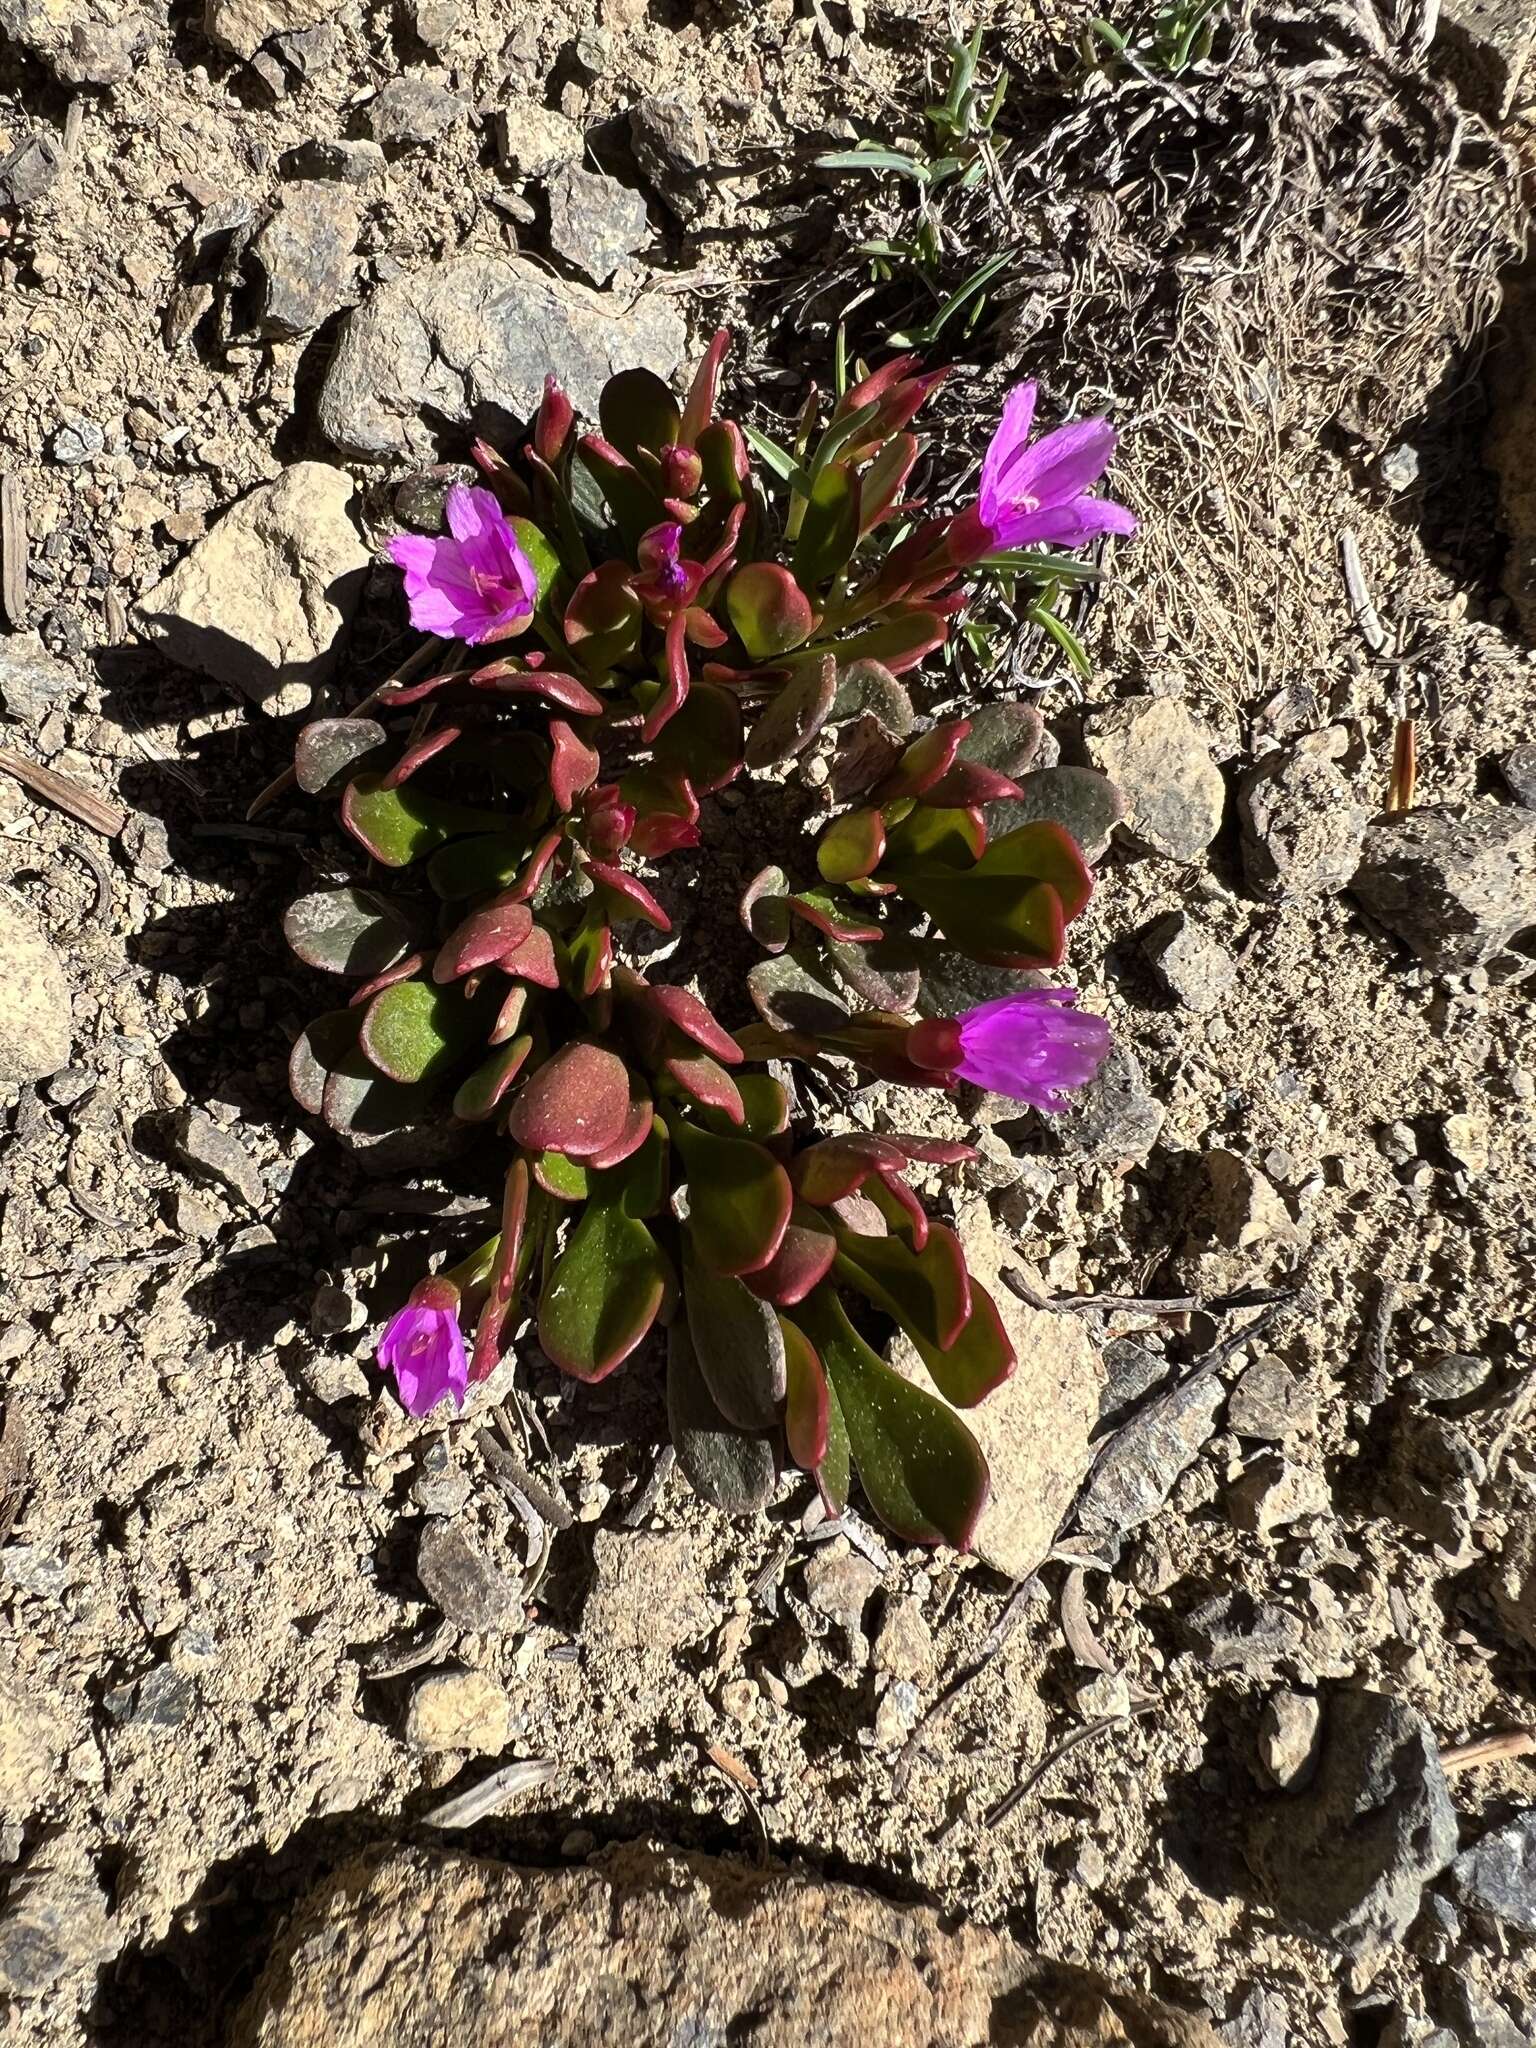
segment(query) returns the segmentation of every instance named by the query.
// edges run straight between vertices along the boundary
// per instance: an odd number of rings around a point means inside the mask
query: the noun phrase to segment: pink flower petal
[[[1045,436],[1028,451],[1027,460],[1009,472],[1005,493],[1012,501],[1027,496],[1038,506],[1067,503],[1097,482],[1111,461],[1118,440],[1115,431],[1103,417],[1069,424]]]
[[[1026,449],[1034,415],[1038,386],[1036,380],[1028,380],[1015,387],[1008,395],[999,424],[993,436],[983,463],[979,497],[984,510],[992,503],[1002,500],[1004,476],[1010,466]]]

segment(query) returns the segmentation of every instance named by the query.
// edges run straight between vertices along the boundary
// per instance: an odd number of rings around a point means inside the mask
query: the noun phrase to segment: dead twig
[[[1086,1724],[1074,1730],[1045,1755],[1023,1780],[985,1815],[983,1824],[988,1830],[999,1825],[1018,1809],[1049,1771],[1068,1754],[1112,1728],[1126,1726],[1133,1720],[1150,1713],[1156,1703],[1150,1701],[1133,1707],[1129,1714],[1105,1717]]]
[[[515,1454],[487,1430],[480,1433],[478,1445],[495,1481],[505,1489],[510,1486],[521,1492],[543,1520],[561,1532],[573,1526],[574,1516],[562,1496],[532,1474]]]
[[[646,1482],[634,1501],[626,1510],[623,1518],[625,1527],[636,1528],[649,1516],[676,1461],[675,1448],[669,1442],[660,1448]]]
[[[7,474],[0,477],[0,610],[11,627],[20,631],[26,624],[28,537],[25,505],[20,477]]]
[[[383,1644],[361,1659],[363,1677],[376,1682],[391,1679],[440,1660],[452,1646],[457,1633],[452,1624],[444,1620],[424,1635],[419,1635],[403,1645]]]
[[[1498,1731],[1441,1749],[1439,1760],[1443,1771],[1449,1773],[1489,1762],[1517,1758],[1536,1753],[1536,1728],[1515,1727]]]
[[[1352,530],[1345,528],[1339,535],[1341,565],[1353,622],[1372,655],[1384,655],[1391,643],[1367,588],[1357,539]]]
[[[7,1540],[16,1521],[29,1484],[29,1464],[27,1434],[19,1406],[13,1401],[6,1406],[0,1429],[0,1544]]]
[[[8,774],[37,795],[108,838],[115,838],[126,825],[129,813],[121,807],[95,794],[73,779],[32,761],[11,748],[0,746],[0,771]]]
[[[1416,723],[1413,718],[1404,716],[1398,720],[1394,735],[1393,758],[1385,806],[1388,812],[1406,811],[1412,807],[1417,777]]]
[[[518,1794],[542,1787],[558,1775],[561,1766],[548,1760],[534,1759],[514,1762],[501,1768],[479,1783],[434,1807],[421,1817],[423,1825],[448,1830],[467,1828],[501,1811]]]
[[[897,1800],[903,1797],[926,1733],[968,1688],[991,1664],[1017,1625],[1039,1581],[1032,1576],[1017,1585],[974,1660],[957,1674],[918,1719],[897,1757],[892,1773],[892,1791]]]
[[[1363,1362],[1369,1371],[1364,1398],[1369,1407],[1379,1406],[1390,1390],[1389,1352],[1392,1322],[1398,1307],[1398,1284],[1390,1279],[1383,1279],[1380,1284],[1363,1348]]]

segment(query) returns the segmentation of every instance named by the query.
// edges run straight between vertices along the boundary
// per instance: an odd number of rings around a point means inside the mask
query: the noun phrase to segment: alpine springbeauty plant
[[[425,1278],[383,1333],[378,1357],[413,1414],[456,1408],[500,1360],[514,1310],[528,1300],[544,1354],[573,1378],[599,1381],[664,1325],[669,1421],[683,1470],[702,1494],[735,1514],[766,1502],[786,1455],[841,1509],[856,1476],[872,1509],[903,1539],[967,1545],[987,1495],[986,1463],[960,1415],[999,1385],[1016,1363],[1002,1318],[948,1226],[930,1218],[909,1183],[913,1166],[954,1166],[971,1147],[917,1136],[818,1133],[794,1125],[788,1089],[763,1063],[784,1058],[939,1089],[969,1081],[1052,1113],[1098,1069],[1110,1034],[1052,975],[1093,883],[1082,853],[1119,815],[1117,794],[1088,769],[1032,766],[1042,729],[1033,708],[1012,702],[924,726],[902,679],[942,646],[978,582],[994,574],[1052,585],[1066,548],[1133,523],[1093,490],[1115,446],[1102,420],[1030,440],[1035,387],[1012,394],[968,510],[936,517],[905,495],[921,449],[911,424],[940,378],[901,355],[844,391],[822,421],[810,402],[788,449],[718,414],[725,332],[711,343],[683,404],[645,369],[613,377],[587,434],[552,378],[524,446],[508,457],[476,444],[483,484],[447,493],[447,535],[390,544],[425,649],[348,716],[315,718],[298,735],[293,780],[331,803],[370,872],[295,901],[284,928],[300,959],[358,984],[298,1037],[290,1072],[300,1105],[352,1137],[482,1124],[504,1165],[499,1231],[455,1268]],[[650,879],[655,863],[700,841],[701,804],[740,775],[778,771],[826,729],[835,804],[798,871],[763,867],[739,907],[763,954],[746,979],[756,1020],[728,1030],[694,989],[641,971],[632,927],[671,928]],[[939,1396],[893,1370],[870,1340],[884,1324],[906,1332]]]

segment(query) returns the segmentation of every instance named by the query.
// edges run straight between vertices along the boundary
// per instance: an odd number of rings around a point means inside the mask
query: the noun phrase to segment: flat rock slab
[[[58,957],[32,921],[17,908],[8,893],[0,893],[0,1088],[10,1088],[50,1077],[68,1063],[71,1045],[71,1008],[69,991]]]
[[[300,462],[238,502],[134,608],[134,625],[177,663],[231,686],[274,716],[307,709],[317,686],[328,680],[336,666],[341,635],[354,614],[371,558],[348,513],[355,487],[346,472],[322,462]]]
[[[618,370],[644,365],[666,379],[677,368],[686,345],[686,326],[674,300],[653,295],[622,301],[550,277],[530,264],[501,256],[467,255],[382,286],[348,317],[319,399],[319,421],[327,437],[346,454],[375,461],[398,456],[433,459],[442,427],[472,428],[493,438],[533,416],[549,372],[557,374],[577,408],[595,421],[601,386]]]
[[[873,2041],[917,2047],[1220,2048],[1205,2023],[1090,1972],[1047,1961],[998,1932],[962,1923],[951,1932],[934,1909],[899,1907],[857,1888],[634,1843],[605,1852],[580,1869],[532,1870],[423,1849],[373,1851],[338,1868],[300,1904],[233,2028],[232,2048],[515,2048],[589,2048],[601,2041],[637,2048],[714,2048],[749,2039],[754,2048],[868,2048]]]
[[[1366,834],[1361,862],[1351,884],[1352,892],[1371,915],[1402,939],[1428,968],[1437,973],[1461,973],[1490,959],[1536,923],[1536,813],[1509,805],[1461,814],[1447,808],[1423,808],[1392,817],[1373,825]]]

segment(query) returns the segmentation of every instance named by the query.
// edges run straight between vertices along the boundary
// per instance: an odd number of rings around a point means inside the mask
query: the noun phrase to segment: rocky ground
[[[482,1970],[478,2011],[565,1997],[505,1969],[504,1931],[535,1905],[585,1928],[607,1886],[688,1891],[704,1924],[742,1878],[612,1857],[632,1837],[801,1867],[969,1925],[941,1955],[933,1915],[763,1892],[785,1973],[757,1987],[788,2039],[803,1921],[851,1916],[829,1970],[856,2010],[870,1940],[923,1955],[893,2038],[1197,2042],[1138,1993],[1205,2017],[1226,2048],[1518,2048],[1536,2033],[1535,1061],[1530,1044],[1536,845],[1529,288],[1518,268],[1536,20],[1523,7],[1383,11],[1244,8],[1189,71],[1079,64],[1084,9],[997,5],[989,54],[1013,64],[1003,176],[950,221],[943,288],[1004,243],[1018,258],[945,391],[937,423],[972,456],[1007,381],[1037,373],[1058,410],[1109,408],[1126,432],[1116,486],[1145,522],[1080,625],[1095,671],[1085,686],[1029,632],[1004,676],[937,675],[927,709],[1004,688],[1036,691],[1057,757],[1105,768],[1127,794],[1072,967],[1121,1049],[1081,1106],[1050,1126],[987,1097],[941,1111],[982,1157],[925,1189],[1004,1289],[1024,1365],[982,1416],[998,1486],[974,1559],[893,1550],[855,1516],[831,1528],[798,1477],[759,1521],[726,1526],[669,1471],[648,1359],[593,1390],[560,1384],[528,1336],[449,1431],[415,1424],[381,1390],[371,1345],[433,1231],[468,1234],[491,1180],[365,1170],[288,1101],[286,1048],[318,1000],[278,921],[330,848],[302,809],[244,817],[317,693],[354,697],[409,647],[384,537],[429,522],[469,437],[522,419],[551,363],[581,400],[619,363],[675,370],[726,317],[770,420],[829,359],[836,322],[867,352],[912,309],[853,249],[900,218],[901,195],[816,172],[812,158],[859,135],[912,138],[942,79],[946,10],[925,0],[469,9],[452,0],[215,0],[196,10],[0,0],[0,1081],[6,1120],[0,1243],[0,1985],[18,2041],[131,2043],[407,2038],[388,2003],[341,2035],[321,1930],[344,1921],[361,1970],[402,1950],[415,1897],[430,1903],[430,1971]],[[678,901],[718,919],[785,809],[815,804],[816,761],[780,803],[717,806]],[[634,2039],[722,2040],[646,1982]],[[874,1089],[837,1113],[893,1130],[934,1108]],[[1388,783],[1405,716],[1418,739],[1412,808],[1388,814]],[[509,1429],[514,1379],[534,1434]]]

